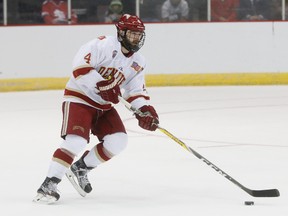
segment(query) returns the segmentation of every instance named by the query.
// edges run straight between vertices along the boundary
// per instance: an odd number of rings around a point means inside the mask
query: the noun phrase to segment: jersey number
[[[84,58],[86,63],[89,64],[90,64],[91,58],[91,53],[88,53]]]

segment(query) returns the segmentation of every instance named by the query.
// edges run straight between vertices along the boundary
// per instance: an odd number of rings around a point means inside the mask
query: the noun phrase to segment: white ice
[[[1,177],[0,194],[1,215],[21,215],[54,216],[61,215],[78,216],[82,215],[115,216],[144,216],[153,215],[176,216],[256,216],[288,216],[288,86],[229,86],[225,87],[174,87],[148,88],[154,105],[160,116],[160,124],[177,137],[230,175],[249,189],[263,189],[278,188],[281,194],[279,198],[254,198],[229,181],[161,132],[148,132],[138,127],[136,119],[121,103],[116,106],[125,124],[129,137],[129,145],[123,153],[92,171],[89,175],[93,188],[92,192],[84,198],[78,195],[65,177],[59,185],[60,201],[53,205],[34,204],[32,200],[45,177],[52,154],[60,142],[62,91],[45,91],[0,93],[0,122],[1,159],[0,168]],[[255,206],[245,206],[243,201],[255,201]],[[88,149],[97,143],[97,139],[92,137]]]

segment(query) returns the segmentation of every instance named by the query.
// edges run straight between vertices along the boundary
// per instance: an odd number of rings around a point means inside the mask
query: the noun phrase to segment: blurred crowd
[[[60,24],[111,23],[116,22],[123,13],[137,14],[145,22],[195,22],[199,21],[203,22],[208,21],[220,22],[231,21],[247,21],[270,20],[284,20],[288,19],[288,8],[286,13],[288,6],[288,0],[196,0],[139,0],[139,5],[135,5],[137,1],[133,0],[71,0],[71,11],[69,11],[69,6],[67,0],[7,0],[7,23],[12,25],[15,24]],[[4,17],[3,6],[3,0],[0,0],[0,24],[3,24]]]

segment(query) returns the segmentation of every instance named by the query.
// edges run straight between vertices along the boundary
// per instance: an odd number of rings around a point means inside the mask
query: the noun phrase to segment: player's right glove
[[[138,109],[142,112],[143,115],[136,114],[136,118],[138,119],[138,125],[142,128],[147,130],[154,131],[156,130],[159,123],[158,116],[158,115],[153,106],[145,105]]]
[[[111,102],[115,104],[117,104],[119,101],[118,96],[120,95],[121,97],[121,93],[118,83],[117,85],[117,80],[113,77],[110,79],[104,80],[97,83],[96,82],[96,87],[99,91],[98,95],[99,94],[101,96],[103,100]]]

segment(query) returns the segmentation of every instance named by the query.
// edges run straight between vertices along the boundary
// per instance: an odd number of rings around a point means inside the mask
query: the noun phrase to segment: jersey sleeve
[[[89,97],[95,100],[101,102],[105,103],[97,93],[100,92],[96,88],[96,83],[104,79],[98,72],[95,68],[97,67],[99,61],[101,61],[101,56],[97,53],[101,53],[101,48],[98,43],[97,39],[96,39],[82,46],[79,50],[75,56],[73,60],[73,73],[71,78],[71,82],[72,82],[83,92]]]
[[[144,68],[141,72],[139,72],[125,85],[124,89],[123,98],[124,98],[129,102],[137,109],[145,105],[148,105],[149,103],[150,98],[146,89]]]
[[[96,68],[97,64],[97,63],[99,60],[99,53],[101,53],[101,52],[98,39],[95,39],[87,43],[80,47],[73,60],[73,70],[80,68],[89,67]]]

